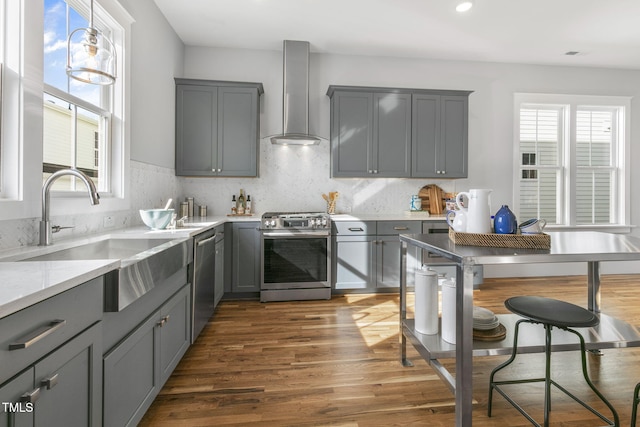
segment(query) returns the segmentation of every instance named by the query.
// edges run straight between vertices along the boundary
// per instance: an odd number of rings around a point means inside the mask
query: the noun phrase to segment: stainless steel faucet
[[[50,187],[52,186],[53,182],[62,176],[71,175],[76,177],[86,184],[89,193],[91,205],[99,204],[99,195],[93,182],[86,174],[74,168],[64,169],[54,172],[44,183],[42,191],[42,219],[40,222],[39,240],[39,245],[42,246],[50,245],[52,238],[52,228],[49,221]]]

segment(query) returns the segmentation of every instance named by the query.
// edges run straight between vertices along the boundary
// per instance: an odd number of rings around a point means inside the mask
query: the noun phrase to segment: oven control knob
[[[324,218],[321,220],[322,226],[326,228],[328,225],[327,219],[325,218]]]

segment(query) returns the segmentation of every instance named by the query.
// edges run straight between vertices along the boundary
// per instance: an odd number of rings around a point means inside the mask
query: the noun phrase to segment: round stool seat
[[[514,313],[520,315],[533,321],[548,324],[559,327],[591,327],[599,324],[599,318],[592,312],[579,306],[563,301],[537,296],[517,296],[505,300],[505,307]]]

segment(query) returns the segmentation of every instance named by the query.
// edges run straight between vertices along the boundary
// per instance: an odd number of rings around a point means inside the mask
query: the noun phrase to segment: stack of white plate
[[[498,327],[500,323],[497,317],[492,311],[485,308],[474,306],[473,315],[473,328],[477,330],[490,330]]]

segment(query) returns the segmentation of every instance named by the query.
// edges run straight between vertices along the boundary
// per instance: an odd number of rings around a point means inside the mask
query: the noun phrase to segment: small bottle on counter
[[[185,201],[180,203],[180,211],[179,219],[181,219],[188,216],[188,202]]]
[[[237,204],[236,197],[234,194],[232,198],[231,213],[232,215],[236,215],[237,213]]]
[[[193,217],[194,215],[194,198],[192,197],[187,197],[186,200],[188,204],[188,215],[189,217]]]
[[[251,195],[247,195],[246,203],[245,214],[247,215],[251,214],[252,208],[252,204],[250,196]]]
[[[245,198],[243,189],[241,189],[240,192],[238,199],[237,214],[239,215],[243,215],[245,214],[246,206]]]

